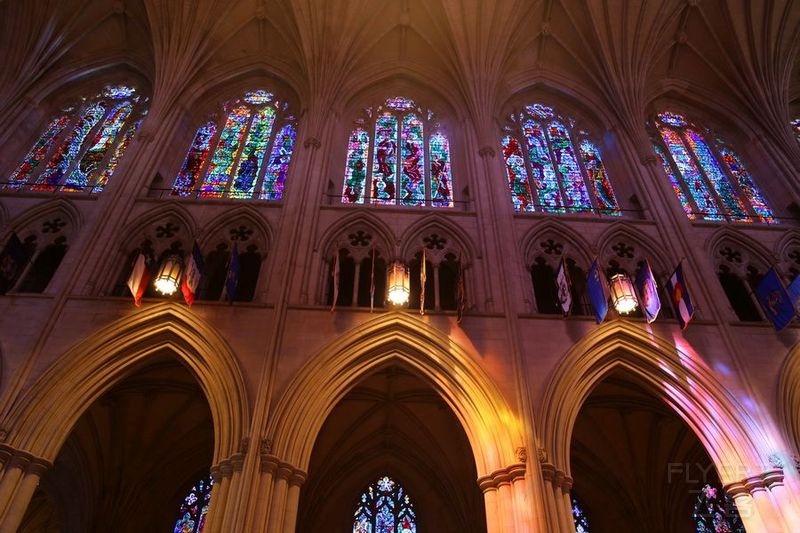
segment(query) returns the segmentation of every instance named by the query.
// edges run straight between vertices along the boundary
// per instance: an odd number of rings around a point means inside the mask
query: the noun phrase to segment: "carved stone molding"
[[[769,490],[774,486],[779,486],[783,485],[784,474],[782,469],[778,468],[777,469],[769,470],[757,475],[746,478],[729,484],[724,487],[725,492],[733,498],[740,495],[747,494],[751,496],[758,492]]]
[[[321,146],[321,141],[318,139],[314,137],[310,137],[305,140],[303,144],[304,148],[307,148],[312,147],[315,149],[319,149]]]
[[[308,474],[304,471],[286,462],[282,461],[277,457],[268,453],[261,453],[261,471],[265,473],[271,473],[277,478],[287,480],[290,486],[301,486],[307,478]]]
[[[33,455],[27,452],[16,449],[6,444],[0,443],[0,463],[9,467],[18,467],[26,473],[33,473],[40,476],[53,467],[53,464],[47,460]]]
[[[499,486],[512,483],[518,479],[524,479],[526,471],[526,466],[522,463],[517,463],[502,469],[497,470],[488,475],[478,478],[478,486],[485,492],[489,490],[497,489]]]
[[[485,146],[481,148],[480,148],[478,152],[479,156],[483,158],[490,157],[494,158],[496,154],[495,149],[490,146]]]

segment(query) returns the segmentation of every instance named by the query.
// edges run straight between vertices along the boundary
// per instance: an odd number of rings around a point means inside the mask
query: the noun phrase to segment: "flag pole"
[[[375,244],[373,241],[372,246],[372,252],[371,273],[370,296],[370,313],[373,313],[374,309],[375,285],[375,265],[376,251]]]
[[[425,288],[427,280],[426,263],[426,256],[425,247],[423,246],[421,250],[422,252],[421,256],[420,271],[420,315],[425,315],[424,305],[425,307]]]

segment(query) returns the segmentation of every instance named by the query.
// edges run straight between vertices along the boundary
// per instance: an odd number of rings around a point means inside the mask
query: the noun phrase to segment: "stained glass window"
[[[408,495],[403,487],[387,476],[383,476],[373,483],[362,493],[354,514],[353,533],[417,533],[415,511]]]
[[[800,142],[800,118],[796,118],[790,122],[791,127],[795,137],[799,144]]]
[[[411,100],[399,96],[388,99],[382,106],[365,110],[365,116],[358,119],[356,128],[352,131],[348,140],[347,153],[341,199],[342,203],[368,203],[384,205],[454,207],[450,144],[448,138],[440,128],[432,111],[424,110]]]
[[[184,499],[179,510],[179,516],[175,524],[174,533],[202,533],[206,524],[206,518],[209,508],[214,481],[209,477],[202,479],[195,484]]]
[[[572,514],[576,533],[589,533],[589,528],[588,519],[584,510],[577,499],[573,496],[572,501]]]
[[[516,211],[542,211],[552,213],[572,213],[589,212],[617,216],[621,214],[621,209],[597,147],[583,131],[575,130],[575,120],[561,116],[551,107],[540,103],[534,103],[511,115],[510,122],[502,139],[503,152],[513,204]],[[524,145],[519,145],[518,138],[524,138]]]
[[[96,96],[84,100],[81,106],[67,108],[53,119],[3,186],[9,189],[29,189],[42,191],[87,192],[97,193],[102,191],[136,132],[147,109],[147,100],[137,95],[135,88],[122,85],[106,87]]]
[[[716,533],[720,532],[733,533],[746,533],[735,504],[732,499],[720,489],[715,488],[706,484],[702,489],[696,501],[693,514],[697,533]]]
[[[681,115],[665,111],[656,117],[656,128],[665,151],[656,142],[656,153],[679,201],[690,219],[700,219],[712,221],[728,221],[776,223],[774,216],[767,204],[763,195],[744,166],[738,154],[729,146],[693,125]]]
[[[284,186],[296,139],[295,117],[287,112],[288,104],[277,100],[274,94],[263,89],[244,92],[242,99],[236,99],[225,104],[223,113],[201,125],[197,130],[173,185],[172,195],[188,197],[281,200]]]

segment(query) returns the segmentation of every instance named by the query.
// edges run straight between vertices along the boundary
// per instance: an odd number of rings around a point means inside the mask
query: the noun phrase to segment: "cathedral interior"
[[[0,0],[0,533],[168,532],[181,533],[536,533],[703,532],[792,533],[800,532],[800,322],[794,320],[800,301],[800,3],[796,0],[155,0]]]

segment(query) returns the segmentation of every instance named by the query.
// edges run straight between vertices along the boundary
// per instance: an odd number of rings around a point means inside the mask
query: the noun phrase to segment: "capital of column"
[[[493,147],[487,145],[480,148],[478,152],[479,156],[483,158],[491,157],[494,158],[496,154],[496,153]]]
[[[26,472],[42,474],[48,470],[53,466],[52,462],[43,458],[38,457],[25,451],[16,449],[4,443],[0,443],[0,462],[7,466],[18,467]]]
[[[501,485],[510,484],[517,480],[525,477],[526,469],[525,465],[521,463],[516,463],[504,468],[499,469],[485,476],[480,477],[477,481],[479,486],[484,493],[490,490],[495,490]]]
[[[321,141],[318,139],[314,137],[307,137],[303,144],[304,148],[308,148],[312,147],[315,149],[319,149],[321,146]]]
[[[728,484],[723,487],[726,493],[733,498],[742,495],[749,495],[753,496],[758,492],[769,490],[774,486],[779,486],[783,484],[784,474],[781,468],[766,471],[756,475]]]

